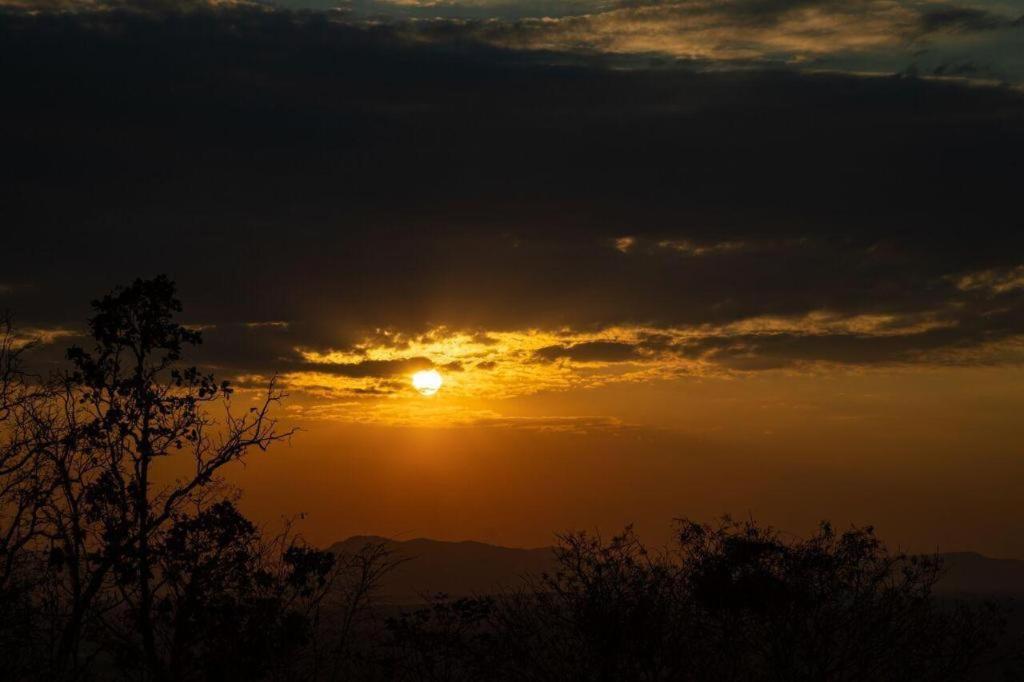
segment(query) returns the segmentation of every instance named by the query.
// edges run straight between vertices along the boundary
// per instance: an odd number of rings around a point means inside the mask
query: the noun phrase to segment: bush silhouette
[[[429,607],[392,620],[390,626],[397,670],[409,679],[454,680],[487,679],[574,680],[850,680],[966,680],[977,670],[1000,633],[1001,619],[987,607],[943,606],[931,594],[941,568],[937,560],[889,553],[868,527],[837,534],[827,523],[807,540],[786,540],[770,528],[727,520],[714,527],[682,520],[673,546],[655,554],[646,549],[630,529],[608,541],[582,533],[562,536],[557,549],[558,571],[538,578],[529,589],[495,598],[450,600],[441,596]]]

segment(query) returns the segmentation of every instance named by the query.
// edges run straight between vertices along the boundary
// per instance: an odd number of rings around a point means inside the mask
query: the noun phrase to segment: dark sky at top
[[[365,28],[305,15],[228,8],[181,13],[119,10],[29,16],[11,12],[0,19],[5,98],[3,134],[4,304],[35,327],[67,325],[82,317],[86,298],[137,275],[167,272],[179,280],[195,321],[206,325],[289,319],[298,344],[315,348],[341,348],[368,329],[390,326],[417,332],[431,325],[487,329],[725,324],[760,315],[801,315],[812,311],[928,317],[950,323],[930,331],[872,339],[784,337],[764,343],[769,364],[803,358],[859,362],[888,361],[935,349],[973,347],[1023,332],[1021,286],[998,286],[1019,278],[1023,238],[1019,195],[1024,145],[1024,100],[1016,88],[906,77],[811,73],[785,68],[709,69],[705,63],[652,62],[625,68],[620,57],[500,49],[463,37],[455,27],[430,40],[414,40],[396,27]],[[629,253],[615,248],[615,239],[629,236]]]

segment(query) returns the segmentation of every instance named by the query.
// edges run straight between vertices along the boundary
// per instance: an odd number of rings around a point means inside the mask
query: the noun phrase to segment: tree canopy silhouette
[[[13,657],[32,661],[33,674],[42,678],[78,679],[100,670],[137,670],[148,679],[183,679],[188,665],[213,670],[211,646],[218,645],[220,660],[266,662],[267,655],[224,657],[225,652],[241,648],[239,632],[249,635],[250,654],[281,647],[251,647],[254,636],[280,644],[302,628],[278,628],[297,599],[308,599],[327,584],[334,558],[291,541],[273,558],[256,528],[239,514],[219,473],[227,465],[290,436],[293,431],[279,429],[271,410],[284,397],[271,380],[261,400],[239,412],[232,406],[232,387],[182,361],[187,349],[202,342],[201,332],[177,322],[182,308],[170,279],[161,276],[119,288],[95,302],[88,327],[92,345],[68,349],[69,370],[41,380],[30,380],[21,369],[21,352],[8,325],[0,349],[0,419],[5,437],[0,462],[2,524],[2,592],[7,613],[21,614],[4,632],[35,633],[35,652]],[[188,458],[187,476],[155,475],[161,460],[173,457]],[[15,653],[11,638],[5,636],[4,650]]]

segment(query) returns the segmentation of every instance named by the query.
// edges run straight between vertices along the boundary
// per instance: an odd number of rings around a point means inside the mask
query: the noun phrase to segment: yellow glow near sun
[[[415,373],[412,378],[412,384],[422,395],[427,396],[434,395],[439,390],[443,383],[440,373],[435,370],[423,370]]]

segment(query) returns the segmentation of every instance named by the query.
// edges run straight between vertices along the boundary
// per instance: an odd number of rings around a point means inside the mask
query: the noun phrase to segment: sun
[[[434,395],[442,386],[443,380],[439,372],[433,369],[416,372],[412,378],[412,384],[422,395],[427,396]]]

